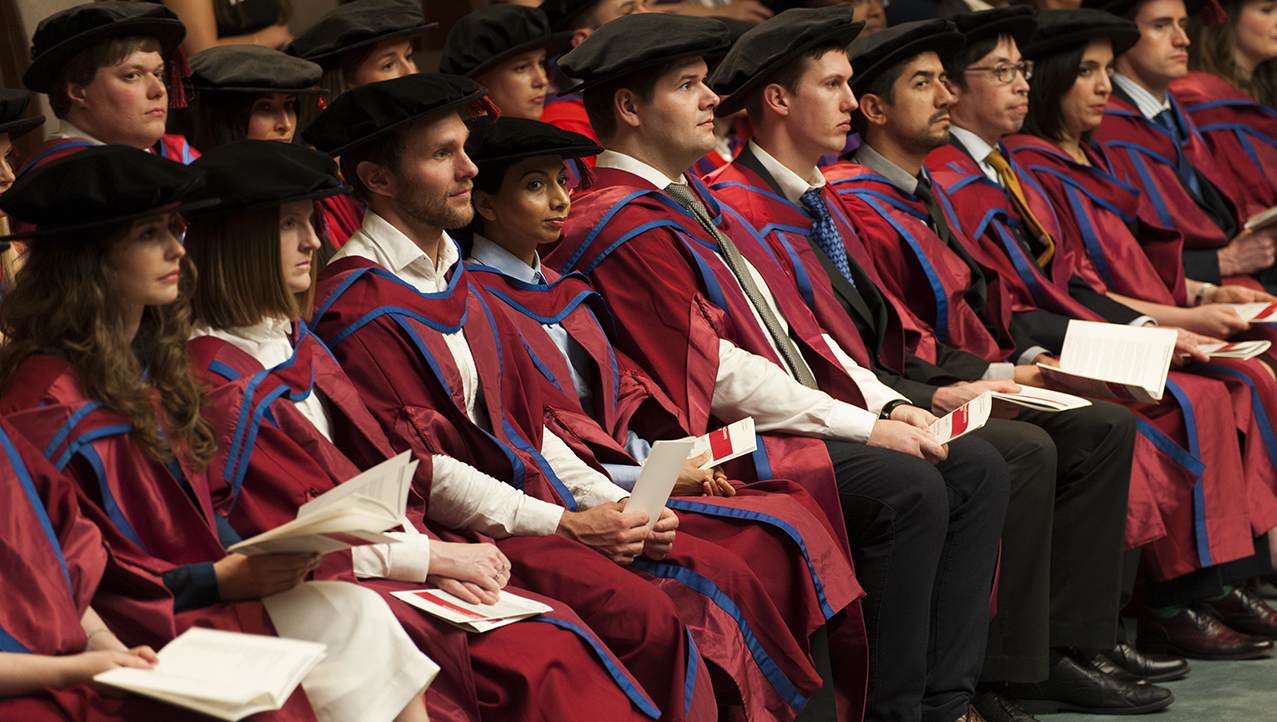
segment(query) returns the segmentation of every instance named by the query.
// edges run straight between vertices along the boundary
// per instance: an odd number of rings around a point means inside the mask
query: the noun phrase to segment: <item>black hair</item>
[[[983,38],[965,47],[960,52],[946,58],[942,58],[948,78],[961,87],[966,88],[965,73],[968,67],[982,59],[994,50],[1005,35]]]
[[[1068,49],[1056,52],[1036,61],[1028,95],[1028,113],[1023,124],[1023,132],[1054,142],[1060,140],[1064,133],[1063,116],[1061,108],[1061,101],[1075,85],[1087,43],[1082,43]]]
[[[472,179],[473,189],[491,195],[499,193],[508,172],[516,161],[508,159],[482,163],[476,163],[478,174]],[[485,220],[481,214],[476,211],[470,223],[460,229],[449,231],[449,235],[455,239],[461,248],[461,256],[464,260],[472,252],[474,235],[482,230]]]
[[[654,99],[656,85],[660,78],[683,59],[679,59],[650,68],[629,74],[621,78],[582,91],[583,104],[595,135],[601,141],[611,140],[618,128],[614,110],[614,99],[617,92],[622,89],[627,89],[639,96],[644,103],[650,103]]]

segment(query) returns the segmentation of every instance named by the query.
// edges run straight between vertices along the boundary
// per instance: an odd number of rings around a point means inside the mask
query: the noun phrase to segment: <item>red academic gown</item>
[[[424,295],[371,261],[349,256],[329,264],[319,279],[315,332],[327,342],[397,453],[411,448],[420,457],[443,452],[537,498],[575,510],[575,502],[539,452],[544,425],[535,367],[519,345],[517,332],[461,267],[453,270],[447,291]],[[515,578],[528,589],[568,603],[633,673],[659,709],[662,720],[711,719],[716,715],[708,675],[691,636],[668,597],[652,593],[650,585],[585,546],[556,536],[507,538],[496,542],[512,563]],[[466,414],[460,375],[442,334],[463,328],[483,386],[484,403],[493,427],[491,434],[474,424]],[[429,498],[429,489],[417,489],[421,498]]]
[[[542,262],[560,273],[582,271],[607,300],[616,320],[616,348],[644,369],[664,394],[686,413],[687,433],[700,435],[723,425],[710,414],[719,358],[719,340],[724,339],[784,367],[764,331],[755,326],[748,302],[735,279],[713,249],[718,246],[692,216],[647,181],[631,173],[610,168],[596,171],[597,183],[576,195],[561,242]],[[690,185],[723,230],[735,239],[741,253],[763,276],[821,388],[835,398],[864,408],[861,393],[821,337],[822,331],[786,279],[748,223],[716,201],[694,177]],[[757,451],[726,464],[728,477],[748,481],[782,478],[795,481],[817,500],[842,544],[846,544],[845,527],[827,450],[820,440],[776,433],[759,434]],[[839,684],[846,703],[861,705],[865,670],[851,662],[839,668],[848,678]],[[859,649],[864,643],[859,607],[849,608],[848,644]],[[686,353],[670,353],[670,338],[675,340]],[[863,354],[863,348],[848,347],[848,354]],[[750,323],[736,324],[732,318],[750,318]]]
[[[172,623],[171,602],[166,602],[167,592],[154,575],[118,560],[91,517],[93,509],[76,487],[59,474],[8,422],[0,421],[0,499],[4,500],[5,520],[0,529],[0,543],[8,552],[0,557],[0,587],[5,590],[6,603],[0,608],[0,651],[55,656],[80,654],[88,643],[79,620],[89,605],[120,611],[119,589],[134,589],[136,600],[125,600],[139,612]],[[208,719],[199,715],[140,697],[108,699],[86,685],[47,690],[22,698],[0,698],[0,718],[30,722],[69,720],[88,722],[113,722],[134,719]],[[144,606],[141,600],[148,594],[157,602]],[[106,618],[114,629],[116,621],[108,611]]]
[[[542,115],[540,121],[551,124],[561,129],[581,134],[597,142],[597,138],[584,108],[583,101],[579,95],[568,95],[561,97],[557,97],[552,93],[547,93],[547,102]],[[588,165],[593,167],[596,161],[595,157],[587,156],[581,159]]]
[[[1277,111],[1256,102],[1230,83],[1210,73],[1195,71],[1183,78],[1171,82],[1170,90],[1199,131],[1212,156],[1217,159],[1227,159],[1227,168],[1236,181],[1237,198],[1242,216],[1248,217],[1277,205]]]
[[[688,497],[671,499],[669,505],[680,518],[679,535],[710,543],[712,555],[729,574],[711,577],[718,569],[700,569],[700,574],[723,590],[739,610],[710,607],[726,624],[699,630],[698,647],[707,659],[732,673],[745,706],[751,713],[786,718],[797,713],[784,707],[792,683],[777,678],[771,667],[776,664],[786,677],[804,682],[798,693],[808,697],[820,684],[806,664],[808,636],[862,594],[827,518],[809,495],[792,482],[770,480],[742,486],[734,498]],[[479,264],[466,264],[473,277],[500,300],[550,388],[545,420],[587,463],[636,464],[622,446],[631,427],[645,439],[686,437],[684,415],[636,366],[613,347],[599,318],[611,320],[605,304],[578,273],[563,276],[544,268],[547,284],[525,283]],[[582,409],[564,356],[540,324],[554,318],[586,350],[598,368],[592,379],[595,393],[591,410]],[[705,566],[684,551],[661,562],[639,559],[634,566],[659,578],[667,591],[679,591],[687,569]],[[735,650],[749,649],[745,658]],[[791,635],[776,634],[787,627]]]
[[[1115,177],[1141,191],[1139,216],[1150,224],[1178,230],[1183,238],[1185,252],[1211,251],[1225,246],[1230,240],[1185,188],[1176,171],[1176,143],[1168,130],[1144,117],[1137,108],[1117,97],[1111,97],[1103,121],[1092,136],[1106,149]],[[1233,175],[1220,166],[1221,161],[1213,155],[1192,119],[1185,113],[1173,94],[1168,94],[1173,109],[1188,134],[1188,139],[1180,148],[1186,160],[1219,190],[1239,230],[1245,218],[1237,201],[1240,195]],[[1252,279],[1230,277],[1229,282],[1257,286]],[[1168,273],[1158,256],[1152,256],[1162,273]],[[1191,275],[1199,263],[1195,262],[1187,267]],[[1214,278],[1204,277],[1198,280],[1217,282]],[[1245,162],[1240,159],[1227,161],[1231,164]]]
[[[219,449],[208,472],[214,508],[246,539],[292,520],[300,505],[358,474],[362,470],[299,412],[293,400],[320,392],[332,421],[334,438],[355,457],[375,463],[395,455],[389,443],[337,362],[301,321],[294,358],[269,370],[233,344],[212,336],[195,337],[189,344],[194,368],[213,387],[204,414],[219,436]],[[442,668],[425,697],[432,720],[536,720],[546,706],[553,706],[564,720],[586,712],[584,719],[641,719],[621,689],[635,686],[631,677],[576,615],[560,603],[523,592],[556,608],[548,615],[564,626],[539,618],[474,636],[390,597],[391,592],[419,589],[422,584],[379,579],[358,579],[358,583],[380,592],[415,642]],[[410,492],[411,522],[435,540],[441,537],[422,521],[426,503],[417,490],[428,487],[418,483]],[[429,484],[431,459],[421,458],[417,474]],[[608,666],[597,665],[594,653],[607,654]],[[604,670],[615,669],[620,686]],[[572,700],[564,706],[553,705],[555,700]]]
[[[338,195],[322,199],[319,203],[322,210],[328,239],[332,242],[335,247],[340,248],[362,224],[365,209],[347,195]]]
[[[1143,499],[1146,485],[1155,499],[1168,535],[1150,544],[1153,573],[1160,578],[1171,578],[1201,567],[1253,554],[1252,533],[1263,533],[1277,521],[1276,509],[1260,490],[1268,486],[1265,469],[1247,468],[1242,462],[1256,452],[1262,453],[1261,428],[1252,412],[1249,386],[1226,373],[1212,379],[1198,369],[1191,373],[1172,370],[1167,380],[1168,399],[1157,405],[1126,403],[1136,414],[1140,438],[1131,496]],[[945,189],[949,197],[953,228],[961,230],[974,256],[1002,272],[1006,290],[1016,310],[1042,309],[1071,318],[1093,321],[1104,320],[1070,296],[1066,285],[1086,252],[1082,230],[1062,225],[1069,215],[1058,212],[1045,191],[1012,154],[1007,153],[1036,217],[1057,242],[1055,255],[1045,273],[1012,237],[1011,226],[1022,222],[1002,189],[988,180],[969,156],[951,145],[933,151],[927,162],[937,185]],[[1157,449],[1161,464],[1141,460],[1145,440]],[[1239,423],[1252,433],[1244,455],[1235,431]],[[1168,473],[1175,465],[1183,469]],[[1220,403],[1231,396],[1233,403]],[[1166,463],[1166,456],[1179,464]]]
[[[23,166],[21,173],[72,153],[84,148],[94,146],[93,142],[80,138],[50,138],[39,146],[30,160]],[[202,155],[187,140],[184,136],[166,134],[151,148],[152,152],[174,161],[188,165]]]
[[[65,360],[50,356],[32,356],[23,361],[0,405],[0,413],[51,461],[55,469],[69,475],[86,499],[84,514],[94,520],[107,540],[116,566],[146,572],[155,582],[148,585],[128,584],[111,598],[94,597],[94,606],[126,645],[148,644],[157,649],[188,627],[198,626],[271,635],[275,631],[260,601],[221,604],[179,613],[174,620],[172,599],[159,581],[159,575],[180,565],[220,559],[224,555],[210,516],[212,508],[195,502],[160,462],[149,460],[129,438],[131,426],[126,419],[105,411],[85,396],[75,372]],[[299,687],[280,711],[266,715],[268,719],[311,720],[315,718],[303,691]],[[208,499],[204,476],[188,474],[190,492],[198,499]],[[81,698],[76,709],[90,709],[87,699]]]

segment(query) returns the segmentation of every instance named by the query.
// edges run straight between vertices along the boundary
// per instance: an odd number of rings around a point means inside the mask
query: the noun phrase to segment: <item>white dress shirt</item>
[[[430,555],[428,537],[419,533],[407,519],[402,519],[403,532],[386,532],[388,536],[399,539],[400,543],[352,547],[353,570],[357,577],[387,578],[401,581],[424,582],[428,574]],[[211,336],[230,343],[254,358],[266,369],[274,368],[292,358],[294,351],[291,341],[292,322],[283,318],[269,317],[254,326],[225,329],[214,329],[204,324],[196,324],[192,330],[192,337]],[[331,420],[317,387],[302,401],[294,402],[300,413],[328,440],[332,441]]]
[[[788,369],[741,348],[724,339],[720,339],[718,372],[710,412],[728,424],[752,415],[758,432],[781,431],[798,435],[842,439],[864,443],[868,439],[882,405],[866,410],[834,399],[822,391],[807,388],[794,379]],[[662,189],[671,183],[686,181],[681,175],[677,182],[644,162],[609,149],[598,156],[597,167],[618,169],[633,173]],[[780,312],[770,289],[757,269],[746,260],[746,266],[784,331],[788,332],[787,322]],[[759,328],[765,328],[758,310],[750,305]],[[775,351],[775,346],[769,334],[765,335]]]
[[[60,119],[59,127],[56,132],[49,135],[49,139],[76,139],[88,141],[95,145],[104,145],[103,142],[89,135],[81,129],[65,119]]]
[[[464,462],[436,453],[430,504],[430,517],[448,527],[475,530],[498,539],[510,536],[543,536],[555,533],[564,508],[536,499]],[[444,233],[437,265],[405,234],[370,210],[366,214],[361,229],[356,231],[333,259],[355,255],[373,261],[423,293],[437,293],[447,289],[447,271],[460,260],[455,242]],[[540,452],[583,510],[623,498],[629,494],[580,460],[561,439],[545,428]],[[483,410],[478,372],[463,330],[444,336],[462,379],[467,415],[482,428],[492,428]]]
[[[1141,114],[1150,120],[1154,120],[1157,115],[1163,111],[1171,109],[1170,97],[1168,92],[1160,101],[1141,85],[1132,79],[1120,73],[1116,73],[1112,76],[1113,84],[1121,89],[1133,100]]]

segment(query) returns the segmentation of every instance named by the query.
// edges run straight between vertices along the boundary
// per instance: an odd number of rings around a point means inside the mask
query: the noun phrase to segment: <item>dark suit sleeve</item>
[[[1199,281],[1212,283],[1217,285],[1222,283],[1222,278],[1219,267],[1218,249],[1185,249],[1182,254],[1186,277]]]
[[[1037,309],[1030,311],[1016,312],[1012,314],[1010,329],[1017,346],[1015,353],[1017,358],[1033,346],[1041,346],[1058,355],[1061,351],[1069,317]]]
[[[1128,324],[1137,319],[1143,314],[1103,294],[1097,292],[1078,276],[1074,275],[1069,280],[1069,293],[1072,298],[1110,323]]]

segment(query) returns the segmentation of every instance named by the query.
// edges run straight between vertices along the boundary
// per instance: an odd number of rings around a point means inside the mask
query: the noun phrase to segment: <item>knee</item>
[[[1006,462],[994,447],[982,439],[972,436],[967,436],[950,443],[948,457],[942,467],[945,480],[951,490],[967,501],[986,501],[997,507],[1005,507],[1010,491],[1009,473]]]
[[[1126,445],[1133,444],[1136,433],[1136,422],[1133,413],[1127,408],[1108,402],[1095,400],[1091,406],[1076,410],[1074,413],[1081,412],[1086,424],[1101,438],[1113,443]]]

